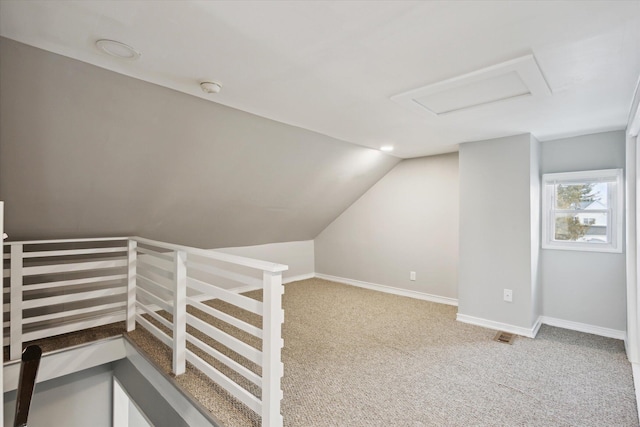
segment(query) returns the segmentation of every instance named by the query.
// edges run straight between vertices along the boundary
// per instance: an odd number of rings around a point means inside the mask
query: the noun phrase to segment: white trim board
[[[283,277],[283,284],[287,284],[289,283],[298,281],[311,279],[317,277],[315,273],[306,273],[308,274],[303,274],[286,278]]]
[[[545,316],[540,316],[541,323],[542,323],[547,325],[591,334],[615,339],[626,340],[626,331],[618,330],[597,326],[571,321]]]
[[[319,273],[315,273],[315,277],[321,279],[340,283],[367,289],[383,292],[391,294],[413,298],[438,303],[455,306],[458,306],[458,300],[453,298],[439,296],[412,290],[402,289],[379,284],[350,279],[334,276]]]
[[[540,316],[531,328],[526,328],[466,315],[458,313],[457,316],[458,321],[495,330],[500,330],[531,338],[535,338],[542,324],[561,328],[615,339],[626,340],[626,335],[625,331],[618,330],[607,328],[576,322],[545,316]]]
[[[539,318],[531,328],[520,327],[508,324],[480,318],[458,313],[456,319],[456,320],[461,322],[494,330],[499,330],[530,338],[535,338],[541,326],[541,319]]]

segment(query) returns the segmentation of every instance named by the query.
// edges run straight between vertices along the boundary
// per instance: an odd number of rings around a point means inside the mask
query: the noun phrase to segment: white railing
[[[172,371],[177,375],[184,373],[188,362],[262,417],[262,426],[282,427],[283,421],[280,412],[282,374],[281,351],[283,344],[280,330],[285,317],[282,308],[282,273],[287,266],[200,249],[132,237],[120,238],[14,242],[6,244],[4,259],[5,294],[9,294],[9,303],[4,305],[4,311],[10,315],[5,325],[5,345],[9,344],[11,360],[19,358],[23,343],[33,340],[125,320],[128,332],[140,325],[172,350]],[[262,301],[239,294],[239,290],[262,289]]]
[[[61,334],[90,328],[124,320],[126,301],[126,238],[51,240],[6,243],[4,277],[9,279],[9,287],[3,290],[10,297],[5,299],[4,312],[9,314],[9,322],[4,325],[9,327],[8,340],[11,360],[19,359],[22,349],[22,343]]]

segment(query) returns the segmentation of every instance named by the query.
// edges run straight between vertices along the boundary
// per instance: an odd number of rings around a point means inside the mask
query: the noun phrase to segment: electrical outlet
[[[510,289],[504,289],[504,293],[503,295],[504,301],[508,302],[512,302],[513,295],[513,291]]]
[[[415,281],[416,279],[416,273],[415,271],[411,271],[410,274],[410,279],[411,281]]]

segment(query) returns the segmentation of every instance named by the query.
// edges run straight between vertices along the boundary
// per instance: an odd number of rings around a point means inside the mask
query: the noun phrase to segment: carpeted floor
[[[455,322],[456,308],[362,289],[316,279],[287,284],[283,303],[285,311],[283,362],[285,367],[282,409],[286,427],[325,426],[635,426],[639,425],[631,370],[621,341],[544,326],[535,340],[518,337],[512,346],[492,341],[495,331]],[[259,418],[215,387],[202,375],[189,368],[187,374],[176,379],[184,388],[199,399],[226,427],[259,426]],[[139,328],[129,335],[165,369],[170,367],[169,351]],[[249,296],[259,299],[260,291]]]

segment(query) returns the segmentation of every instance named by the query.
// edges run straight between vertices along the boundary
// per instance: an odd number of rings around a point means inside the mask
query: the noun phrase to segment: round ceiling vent
[[[116,41],[107,39],[101,39],[96,41],[97,48],[106,53],[110,55],[118,58],[130,60],[134,60],[138,59],[142,55],[137,50],[130,46],[121,42]]]

